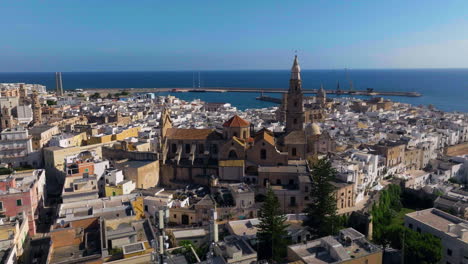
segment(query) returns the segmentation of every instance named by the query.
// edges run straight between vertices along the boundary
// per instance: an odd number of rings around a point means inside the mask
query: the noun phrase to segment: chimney
[[[448,224],[448,233],[455,233],[456,231],[455,232],[456,226],[456,225],[452,223],[450,224]]]
[[[462,229],[461,232],[460,238],[463,242],[467,243],[468,241],[468,230],[466,229]]]

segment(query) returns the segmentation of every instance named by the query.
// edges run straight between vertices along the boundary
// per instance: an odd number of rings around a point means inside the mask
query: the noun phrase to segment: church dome
[[[307,134],[312,136],[317,135],[321,135],[321,129],[319,125],[315,123],[311,123],[313,124],[308,124],[306,128],[306,130]]]
[[[223,127],[249,127],[250,123],[247,121],[243,119],[237,115],[235,115],[223,124]]]

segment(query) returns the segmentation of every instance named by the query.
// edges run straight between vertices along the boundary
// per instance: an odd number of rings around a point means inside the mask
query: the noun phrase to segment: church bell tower
[[[303,103],[302,82],[300,72],[300,68],[297,56],[296,54],[294,61],[291,71],[291,76],[289,84],[289,89],[287,95],[286,120],[286,132],[288,133],[292,131],[302,131],[304,126],[305,118]]]

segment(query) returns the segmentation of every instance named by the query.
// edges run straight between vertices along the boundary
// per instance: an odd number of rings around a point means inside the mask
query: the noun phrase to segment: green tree
[[[96,92],[90,96],[90,98],[95,99],[97,99],[101,98],[100,93]]]
[[[183,240],[179,242],[179,246],[183,247],[183,249],[178,251],[173,251],[173,253],[182,253],[190,263],[194,263],[198,262],[192,250],[192,247],[198,257],[202,260],[205,258],[207,252],[208,252],[209,248],[208,246],[202,247],[198,247],[192,242],[188,240]]]
[[[284,222],[287,220],[286,216],[282,213],[280,204],[278,199],[271,188],[268,188],[265,198],[265,201],[259,211],[259,222],[257,235],[259,242],[259,250],[258,254],[260,259],[271,259],[277,261],[281,260],[286,256],[288,241],[286,228],[289,226]]]
[[[430,234],[421,234],[410,229],[406,228],[406,232],[404,232],[404,246],[403,250],[404,258],[404,262],[407,263],[434,264],[439,263],[442,257],[442,247],[440,239]]]
[[[47,105],[51,106],[52,105],[57,105],[57,101],[51,100],[47,100]]]
[[[337,209],[335,193],[336,187],[330,182],[335,180],[336,170],[332,167],[331,162],[327,159],[319,159],[312,167],[311,175],[312,181],[310,195],[310,202],[305,211],[308,216],[305,224],[310,228],[312,233],[319,237],[335,234],[340,228],[343,221],[337,215]]]
[[[371,211],[373,226],[373,241],[381,245],[391,245],[394,247],[400,243],[398,233],[400,229],[399,226],[392,225],[392,221],[395,217],[402,207],[401,200],[401,190],[400,186],[394,184],[390,184],[388,188],[382,191],[379,198],[378,202],[373,204]]]

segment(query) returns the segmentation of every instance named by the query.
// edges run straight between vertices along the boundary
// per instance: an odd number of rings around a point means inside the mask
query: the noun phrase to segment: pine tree
[[[264,203],[259,211],[259,218],[260,222],[258,226],[258,230],[257,235],[259,242],[258,254],[260,259],[271,259],[277,261],[279,261],[286,256],[288,241],[286,228],[289,226],[284,222],[287,220],[286,216],[282,213],[279,201],[271,188],[270,187],[267,191]]]
[[[335,193],[336,189],[334,185],[332,185],[331,181],[335,180],[336,170],[332,167],[331,162],[327,159],[321,159],[312,166],[311,171],[311,180],[310,203],[305,211],[308,216],[305,224],[310,228],[312,233],[319,237],[335,234],[340,228],[342,223],[341,219],[337,215],[337,209]]]

